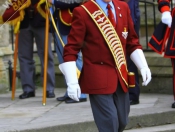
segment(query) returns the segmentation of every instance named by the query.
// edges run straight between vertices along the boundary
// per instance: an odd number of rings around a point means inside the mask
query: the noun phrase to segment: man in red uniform
[[[129,96],[128,91],[128,85],[129,79],[127,67],[126,62],[126,54],[129,55],[140,71],[143,79],[142,85],[146,86],[150,82],[151,78],[151,73],[146,61],[140,44],[137,36],[134,30],[134,28],[127,3],[119,1],[113,0],[91,0],[78,7],[74,8],[73,13],[72,27],[70,32],[68,36],[68,44],[64,48],[64,52],[63,56],[64,60],[64,63],[60,64],[59,67],[62,72],[65,76],[68,88],[67,89],[69,97],[77,101],[78,101],[80,96],[81,92],[89,94],[90,101],[93,114],[95,122],[98,128],[99,132],[122,132],[125,128],[128,122],[128,116],[130,108]],[[76,71],[76,64],[77,54],[81,49],[83,57],[83,65],[80,77],[78,82]]]

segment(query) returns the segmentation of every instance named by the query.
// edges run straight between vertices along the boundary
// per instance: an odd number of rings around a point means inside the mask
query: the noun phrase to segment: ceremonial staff
[[[48,9],[47,0],[46,1],[46,23],[45,27],[46,25],[45,32],[45,49],[44,54],[45,52],[44,57],[44,72],[43,87],[43,99],[42,104],[45,105],[46,105],[46,94],[47,80],[47,75],[48,61],[48,40],[49,26],[49,16]]]
[[[14,57],[14,63],[13,68],[14,66],[13,71],[13,73],[12,76],[13,74],[12,79],[12,92],[11,99],[14,100],[16,88],[16,68],[17,62],[18,48],[18,43],[19,33],[18,31],[15,35],[15,44]]]

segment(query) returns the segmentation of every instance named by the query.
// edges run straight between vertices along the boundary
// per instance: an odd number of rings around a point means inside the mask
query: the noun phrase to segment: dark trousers
[[[129,88],[129,96],[130,100],[139,100],[140,90],[139,81],[139,77],[138,70],[136,66],[132,61],[128,55],[127,57],[127,67],[129,72],[134,72],[135,74],[135,87],[133,88]],[[134,25],[135,31],[139,37],[140,20],[140,18],[138,18],[137,23]]]
[[[128,122],[128,117],[130,109],[129,96],[129,94],[128,93],[124,93],[122,89],[120,84],[119,84],[115,93],[111,94],[105,94],[101,95],[97,94],[91,94],[89,95],[90,101],[91,106],[95,122],[99,131],[100,132],[122,132],[125,128]]]
[[[173,71],[173,89],[174,101],[175,99],[175,59],[173,58],[171,58],[172,65]]]
[[[33,77],[34,71],[34,66],[35,68],[33,57],[33,48],[34,42],[36,42],[37,50],[38,55],[41,63],[41,71],[42,81],[43,79],[44,60],[44,49],[45,31],[45,27],[38,28],[28,27],[30,28],[22,29],[20,31],[19,36],[18,51],[18,55],[20,67],[20,74],[23,91],[26,92],[34,91],[35,90],[35,86]],[[54,67],[53,56],[51,48],[51,34],[49,34],[48,51],[48,60],[47,79],[47,90],[49,91],[53,91],[55,86],[55,74]]]

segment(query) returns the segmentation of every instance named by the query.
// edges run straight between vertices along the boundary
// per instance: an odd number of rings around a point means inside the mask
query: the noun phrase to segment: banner
[[[14,26],[15,29],[13,30],[16,32],[19,30],[20,22],[21,21],[23,20],[25,14],[24,9],[30,6],[31,2],[30,0],[9,0],[8,4],[9,2],[9,4],[5,11],[4,12],[2,16],[0,16],[0,24],[4,24],[7,23],[13,26]]]

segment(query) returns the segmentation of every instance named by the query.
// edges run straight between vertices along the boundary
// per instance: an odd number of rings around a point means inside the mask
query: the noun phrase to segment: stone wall
[[[12,58],[13,51],[12,50],[10,39],[9,29],[10,29],[8,24],[0,24],[0,92],[2,92],[3,90],[3,92],[8,90],[9,89],[9,85],[8,68],[8,63],[9,59],[10,61],[14,60]],[[0,3],[0,8],[1,16],[4,11],[5,9],[6,8],[2,5],[5,4],[5,0],[1,0]]]

